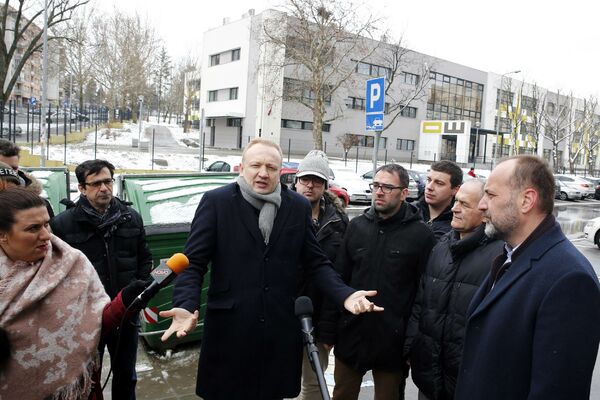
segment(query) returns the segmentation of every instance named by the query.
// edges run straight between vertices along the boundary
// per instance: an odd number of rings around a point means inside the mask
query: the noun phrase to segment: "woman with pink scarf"
[[[91,264],[81,252],[72,248],[49,231],[49,217],[43,200],[37,195],[23,188],[10,188],[0,192],[0,327],[4,332],[4,351],[9,356],[0,375],[0,399],[102,399],[99,383],[101,365],[97,351],[100,335],[115,331],[126,313],[126,306],[143,290],[143,282],[137,281],[128,286],[111,302]]]

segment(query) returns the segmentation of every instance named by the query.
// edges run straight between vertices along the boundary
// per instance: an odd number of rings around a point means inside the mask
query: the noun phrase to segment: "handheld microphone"
[[[313,306],[311,299],[306,296],[299,296],[295,302],[295,314],[300,320],[308,357],[312,368],[316,375],[319,386],[322,399],[326,400],[330,400],[329,394],[321,365],[319,360],[318,349],[315,342],[313,334],[314,327],[312,322]]]
[[[312,334],[314,329],[312,321],[313,307],[312,301],[309,297],[305,296],[301,296],[296,299],[295,304],[295,314],[300,320],[304,337],[304,343],[306,344],[310,343],[313,344],[315,343],[314,338]]]
[[[175,277],[189,266],[189,260],[183,253],[176,253],[165,262],[161,261],[160,265],[151,272],[152,282],[144,291],[137,296],[130,306],[130,309],[142,309],[150,299],[157,294],[159,290],[171,283],[175,278]]]

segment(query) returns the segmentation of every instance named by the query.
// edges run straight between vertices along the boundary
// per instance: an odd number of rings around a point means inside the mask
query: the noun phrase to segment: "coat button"
[[[384,231],[383,230],[379,230],[379,234],[384,234]]]
[[[267,292],[270,290],[269,286],[264,286],[263,289],[266,293]]]
[[[260,318],[259,316],[259,322],[264,323],[265,322],[265,318],[261,316]]]
[[[269,262],[269,257],[264,257],[264,261],[267,262]]]

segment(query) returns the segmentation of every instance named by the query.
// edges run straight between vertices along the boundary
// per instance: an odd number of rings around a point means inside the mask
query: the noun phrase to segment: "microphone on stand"
[[[314,330],[312,321],[313,307],[311,299],[306,296],[301,296],[296,299],[295,304],[295,314],[300,320],[307,353],[312,368],[316,375],[323,400],[330,400],[329,394],[325,380],[322,368],[320,364],[318,351],[313,334],[313,330]]]

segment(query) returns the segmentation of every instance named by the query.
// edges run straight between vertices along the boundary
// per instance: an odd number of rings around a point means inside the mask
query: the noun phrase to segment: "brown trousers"
[[[333,400],[357,400],[360,392],[360,389],[364,373],[359,372],[352,369],[336,358],[334,371],[335,385],[333,393]],[[403,391],[406,378],[404,371],[393,371],[371,370],[374,381],[374,400],[394,400],[403,399],[404,395]]]

